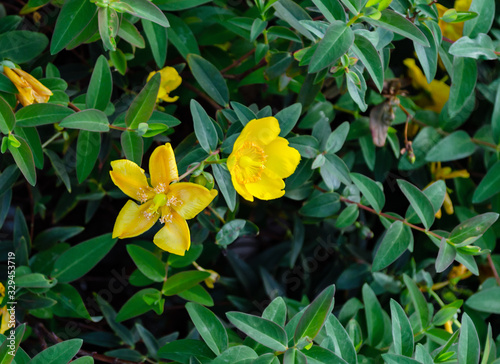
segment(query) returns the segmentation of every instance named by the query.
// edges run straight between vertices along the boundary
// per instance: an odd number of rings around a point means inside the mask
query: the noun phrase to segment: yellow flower
[[[208,269],[205,269],[199,265],[195,262],[191,263],[196,267],[196,269],[200,271],[209,272],[210,276],[206,279],[204,281],[207,287],[211,289],[215,288],[214,287],[214,284],[217,283],[220,278],[220,276],[216,271]]]
[[[232,152],[226,162],[231,175],[233,184],[237,192],[248,201],[253,201],[254,197],[264,200],[276,199],[284,195],[285,184],[283,179],[293,174],[300,160],[300,154],[296,149],[289,147],[286,139],[279,137],[280,129],[278,121],[274,116],[251,120],[244,128],[234,144]]]
[[[160,86],[157,98],[157,102],[165,101],[166,102],[176,102],[179,96],[170,97],[169,94],[174,90],[180,86],[182,79],[179,75],[176,69],[172,67],[166,67],[158,71],[161,75],[161,79]],[[148,75],[147,82],[158,72],[153,71]]]
[[[448,23],[440,19],[439,19],[438,24],[442,32],[443,36],[453,41],[455,41],[462,37],[464,24],[463,22],[455,23]],[[458,11],[465,11],[469,10],[472,0],[456,0],[454,4],[454,9]],[[441,18],[444,14],[449,9],[440,4],[436,4],[438,12],[439,18]]]
[[[450,91],[450,87],[445,82],[437,80],[432,80],[430,84],[427,82],[426,78],[420,68],[416,64],[414,59],[409,58],[404,60],[404,64],[408,67],[408,75],[411,79],[412,85],[415,89],[420,89],[424,90],[426,94],[424,98],[416,100],[417,105],[425,109],[431,110],[440,113],[445,104],[448,100]]]
[[[458,178],[469,178],[470,176],[466,169],[456,171],[452,171],[451,167],[442,167],[440,162],[432,162],[430,167],[431,171],[432,177],[433,182],[439,180],[444,180]],[[448,215],[452,215],[454,212],[453,204],[447,190],[446,190],[444,199],[443,206],[445,210]],[[441,218],[442,214],[441,209],[436,213],[436,218]]]
[[[186,220],[193,218],[200,212],[209,205],[217,194],[217,190],[210,190],[197,184],[186,182],[170,183],[178,179],[178,172],[174,154],[169,142],[156,148],[150,158],[149,167],[151,187],[142,168],[130,160],[118,160],[111,162],[112,170],[110,174],[113,181],[125,194],[142,203],[139,205],[130,199],[120,212],[115,223],[112,237],[127,238],[138,236],[151,228],[158,219],[165,225],[154,235],[154,243],[163,250],[182,256],[190,246],[190,232]]]
[[[0,326],[0,334],[4,334],[10,327],[9,322],[10,315],[7,310],[7,305],[6,305],[0,308],[1,323]],[[2,301],[5,296],[5,289],[4,285],[0,282],[0,302]]]
[[[3,69],[4,74],[13,82],[19,92],[20,93],[16,95],[19,102],[24,106],[30,105],[34,103],[46,103],[52,95],[52,92],[35,78],[23,70],[16,68],[11,68],[4,66]]]

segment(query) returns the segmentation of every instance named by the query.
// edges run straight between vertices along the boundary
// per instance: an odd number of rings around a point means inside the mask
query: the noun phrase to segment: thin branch
[[[498,285],[500,286],[500,277],[493,262],[491,256],[491,252],[487,257],[489,265],[492,271]]]
[[[219,105],[206,94],[198,89],[188,82],[187,81],[183,81],[183,85],[189,89],[194,92],[209,103],[211,106],[217,110],[222,110],[222,107]]]
[[[234,61],[228,66],[220,71],[223,74],[231,69],[236,67],[243,63],[243,61],[250,57],[255,52],[255,48],[252,49],[252,50],[248,52],[244,55],[238,59]]]
[[[77,112],[79,112],[82,110],[80,109],[75,105],[71,102],[69,102],[68,105],[68,107],[72,109]]]
[[[179,177],[177,180],[180,181],[192,173],[203,163],[209,158],[214,155],[215,155],[219,154],[220,150],[218,149],[209,154],[209,156],[204,160],[200,162],[199,162],[192,167],[188,169],[185,173],[180,176]]]

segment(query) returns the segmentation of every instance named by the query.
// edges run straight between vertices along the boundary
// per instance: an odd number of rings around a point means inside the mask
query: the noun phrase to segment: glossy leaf
[[[86,104],[87,108],[105,111],[106,108],[110,100],[112,92],[112,81],[111,72],[106,58],[102,54],[98,59],[95,65],[86,95]]]
[[[194,324],[198,332],[205,342],[216,355],[219,355],[227,349],[228,345],[228,338],[226,330],[216,315],[206,308],[196,303],[187,303],[186,308],[190,317]]]
[[[400,221],[395,221],[389,227],[378,249],[372,265],[372,271],[378,271],[383,269],[395,261],[407,250],[412,239],[411,235],[412,235],[411,229],[405,225]]]
[[[214,125],[210,118],[204,109],[196,100],[192,99],[190,103],[190,108],[193,119],[194,129],[195,133],[202,148],[208,153],[212,152],[216,149],[218,142],[218,138],[216,130]]]
[[[225,106],[229,103],[229,92],[225,81],[218,69],[210,62],[198,55],[194,54],[190,54],[187,58],[188,65],[193,75],[204,91],[220,105]]]
[[[210,273],[203,271],[185,271],[176,274],[167,278],[166,282],[163,286],[162,291],[163,295],[169,296],[177,294],[194,286],[206,279],[210,277]]]
[[[127,251],[140,271],[147,277],[152,280],[156,282],[163,282],[165,278],[166,274],[166,268],[164,263],[155,255],[149,251],[139,246],[130,244],[127,247]]]
[[[383,192],[379,186],[375,182],[369,178],[361,174],[357,173],[351,173],[350,176],[354,183],[359,189],[363,195],[367,199],[370,204],[377,212],[381,211],[385,203],[385,197]]]
[[[432,225],[434,221],[434,216],[435,212],[433,207],[431,203],[422,191],[412,184],[403,180],[397,180],[398,185],[416,212],[426,229],[429,229]]]

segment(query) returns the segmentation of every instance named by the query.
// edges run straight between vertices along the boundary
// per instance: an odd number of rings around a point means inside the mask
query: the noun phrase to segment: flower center
[[[262,148],[257,144],[253,142],[247,141],[240,148],[236,153],[236,163],[234,169],[234,174],[237,181],[242,184],[252,183],[260,180],[264,169],[267,156]]]

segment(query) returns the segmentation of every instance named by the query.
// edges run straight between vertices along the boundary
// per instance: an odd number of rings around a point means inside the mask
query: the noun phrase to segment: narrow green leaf
[[[167,49],[168,37],[167,28],[142,18],[141,23],[142,21],[143,28],[156,64],[160,69],[164,67],[166,59],[167,53]]]
[[[382,60],[377,50],[370,40],[369,40],[358,33],[355,36],[354,43],[351,48],[353,52],[361,61],[367,70],[376,86],[381,93],[383,87],[384,75],[384,71],[383,67]]]
[[[1,34],[0,35],[0,58],[6,58],[13,62],[21,64],[32,60],[41,54],[48,44],[48,39],[44,33],[32,32],[24,30],[14,30]]]
[[[143,151],[143,147],[144,143],[143,138],[139,136],[136,132],[128,130],[122,133],[121,138],[121,144],[126,158],[134,162],[138,165],[141,165],[142,161]]]
[[[156,282],[163,282],[165,278],[166,274],[166,268],[164,263],[155,255],[149,251],[139,246],[130,244],[126,246],[127,251],[140,271],[147,277],[152,280]]]
[[[64,5],[58,16],[51,41],[50,52],[51,54],[55,54],[61,51],[65,47],[84,30],[91,21],[97,11],[97,7],[94,4],[87,0],[69,0],[64,3]]]
[[[391,299],[390,303],[391,313],[392,327],[393,347],[396,354],[402,355],[408,357],[412,357],[413,353],[414,340],[412,328],[410,322],[403,309],[395,300]]]
[[[405,356],[393,354],[382,354],[382,358],[383,358],[385,363],[390,364],[420,364],[420,362]]]
[[[476,145],[471,140],[468,134],[463,130],[459,130],[447,136],[432,147],[426,154],[425,159],[429,162],[443,162],[457,160],[470,156],[476,151]]]
[[[231,176],[228,170],[221,166],[222,165],[214,164],[212,166],[212,170],[219,189],[223,196],[230,210],[234,211],[236,204],[236,191],[231,181]]]
[[[424,23],[418,26],[418,27],[427,39],[430,45],[429,47],[425,47],[419,43],[414,42],[414,48],[423,70],[426,77],[427,82],[430,84],[436,75],[438,62],[438,43],[435,38],[442,35],[440,34],[434,34],[431,28],[428,27],[427,24]]]
[[[356,350],[349,335],[337,318],[331,313],[325,323],[326,332],[329,338],[333,340],[335,348],[336,348],[335,353],[343,358],[346,362],[351,363],[357,363],[357,357]]]
[[[218,139],[217,132],[213,123],[208,115],[204,109],[196,100],[192,99],[190,103],[190,108],[193,119],[195,133],[202,148],[208,153],[213,152],[216,148],[218,143]]]
[[[86,96],[86,104],[87,108],[104,111],[108,105],[112,94],[112,85],[113,87],[111,72],[107,60],[103,54],[97,60],[90,81]]]
[[[257,226],[253,223],[247,220],[239,219],[235,219],[228,222],[217,232],[216,239],[216,244],[221,246],[221,247],[225,248],[232,243],[239,237],[249,235],[253,236],[258,234],[259,230]]]
[[[36,173],[33,155],[29,146],[25,140],[17,135],[17,139],[20,143],[20,146],[16,148],[9,144],[8,149],[11,153],[17,166],[24,176],[29,183],[34,187],[36,183]]]
[[[117,241],[117,239],[112,239],[110,234],[106,234],[86,241],[76,245],[67,250],[55,261],[51,276],[56,278],[61,282],[71,282],[81,277],[91,270],[113,247]]]
[[[280,111],[274,116],[278,120],[281,130],[279,136],[284,137],[290,133],[295,126],[301,114],[302,110],[302,104],[298,103],[294,103],[296,104],[291,105]]]
[[[287,336],[285,330],[274,322],[260,317],[238,312],[228,312],[226,315],[229,321],[248,336],[265,346],[275,351],[285,351],[287,348]]]
[[[161,292],[156,289],[152,288],[146,288],[134,294],[121,308],[116,316],[115,320],[117,323],[143,314],[151,310],[157,310],[156,306],[160,306],[160,309],[163,310],[164,300],[165,299],[161,299]]]
[[[101,134],[97,132],[93,132],[84,130],[80,130],[77,141],[76,170],[79,183],[82,183],[89,175],[91,173],[96,162],[100,151],[101,143]]]
[[[456,244],[458,244],[470,238],[482,236],[490,227],[490,226],[496,222],[499,216],[498,213],[489,212],[471,218],[462,223],[454,228],[450,234],[449,240]]]
[[[350,176],[354,183],[359,189],[363,195],[377,212],[381,211],[385,203],[385,197],[383,192],[381,189],[374,181],[367,177],[358,173],[350,173]]]
[[[192,8],[211,2],[213,0],[158,0],[154,2],[159,6],[160,9],[167,11],[175,11],[184,10]]]
[[[44,103],[39,103],[26,106],[16,112],[16,126],[23,127],[37,126],[56,123],[68,116],[74,113],[74,111],[66,107],[54,104]]]
[[[162,291],[163,295],[168,296],[177,294],[194,286],[208,278],[210,276],[210,272],[200,271],[184,271],[167,278],[167,280],[163,286]]]
[[[463,35],[473,38],[477,36],[482,33],[487,34],[492,26],[495,15],[495,0],[473,0],[468,11],[473,12],[478,14],[478,16],[465,22],[464,24]]]
[[[316,196],[310,199],[300,208],[299,213],[306,216],[321,218],[327,217],[332,215],[336,213],[340,208],[340,202],[338,193],[327,192]]]
[[[287,309],[285,301],[281,297],[277,297],[269,304],[263,312],[262,318],[273,321],[280,326],[284,328],[286,320]]]
[[[68,363],[78,352],[83,344],[83,340],[79,339],[71,339],[59,343],[48,348],[44,350],[35,356],[29,363],[32,364],[63,363]]]
[[[460,57],[466,57],[476,59],[483,58],[483,57],[489,60],[494,60],[498,58],[495,52],[495,47],[492,40],[488,35],[484,34],[479,34],[476,38],[472,39],[466,36],[459,38],[455,43],[450,46],[449,53],[452,55]]]
[[[102,111],[95,109],[87,109],[70,115],[62,120],[59,125],[62,127],[73,129],[78,129],[90,131],[95,132],[109,132],[109,124],[107,116]]]
[[[151,116],[156,105],[156,101],[160,85],[161,79],[160,73],[156,73],[148,82],[141,91],[134,99],[127,112],[125,118],[125,122],[128,127],[132,129],[136,129],[140,123],[148,121]]]
[[[0,132],[6,135],[7,135],[14,129],[16,120],[13,112],[12,109],[6,101],[1,97],[0,98]]]
[[[178,296],[186,300],[198,303],[208,307],[214,306],[214,302],[210,294],[199,284],[193,287],[186,290],[182,292],[178,293]]]
[[[221,322],[214,313],[197,303],[187,303],[186,308],[190,317],[194,324],[198,332],[205,342],[216,355],[219,355],[228,348],[228,338],[226,330]]]
[[[468,298],[465,304],[469,307],[477,311],[498,314],[500,314],[500,287],[492,287],[478,292],[474,294]]]
[[[465,312],[462,317],[459,340],[458,343],[458,363],[479,363],[481,349],[478,334],[474,324],[470,317]]]
[[[473,203],[479,203],[483,202],[500,192],[500,162],[496,162],[488,171],[475,190],[472,200]]]
[[[427,230],[431,227],[434,221],[435,214],[434,209],[431,203],[424,193],[412,184],[406,181],[399,179],[397,181],[398,185],[414,209]]]
[[[118,32],[118,36],[123,39],[130,44],[138,48],[145,48],[145,41],[144,39],[133,23],[132,23],[125,18],[122,18]]]
[[[362,288],[363,304],[364,302],[368,336],[368,341],[371,346],[375,346],[383,339],[384,335],[384,321],[383,312],[380,304],[375,294],[369,285],[365,283]]]
[[[127,4],[132,8],[133,12],[131,14],[141,18],[146,19],[153,22],[158,24],[164,27],[169,27],[169,22],[163,13],[156,5],[151,2],[147,0],[119,0],[123,3]]]
[[[213,64],[196,54],[189,54],[187,57],[187,61],[190,69],[193,75],[202,88],[214,101],[223,106],[227,106],[229,102],[229,92],[225,81],[220,72]]]
[[[450,119],[458,114],[470,95],[473,93],[476,85],[477,77],[477,63],[474,59],[455,56],[453,62],[453,68],[452,83],[450,89],[450,95],[447,104]],[[466,133],[463,130],[462,133]]]
[[[324,289],[307,308],[297,324],[294,335],[294,339],[295,345],[305,337],[310,343],[316,337],[333,309],[334,303],[335,286],[331,285]]]
[[[445,238],[442,238],[441,241],[437,258],[436,257],[435,268],[437,273],[440,273],[447,269],[454,261],[457,253],[456,249],[450,244],[448,244]]]
[[[67,165],[64,162],[58,155],[57,153],[52,150],[48,149],[44,149],[45,154],[47,155],[56,174],[63,183],[70,194],[72,189],[70,180],[67,169]]]
[[[119,337],[129,346],[134,346],[135,340],[130,330],[120,323],[116,322],[116,312],[109,303],[100,296],[101,295],[96,294],[95,297],[101,311],[110,327],[114,332]]]
[[[167,14],[171,26],[168,30],[168,39],[174,46],[182,56],[183,58],[187,59],[188,54],[195,54],[199,55],[200,53],[198,45],[196,38],[191,30],[183,20],[177,17],[172,14]]]
[[[411,230],[400,221],[396,221],[390,225],[378,249],[372,265],[372,271],[378,271],[385,268],[399,258],[408,248],[411,241]]]
[[[419,289],[415,282],[408,276],[405,273],[403,276],[404,282],[409,292],[414,308],[417,313],[419,320],[421,330],[422,329],[426,329],[430,321],[429,309],[428,308],[427,303],[422,293]]]

